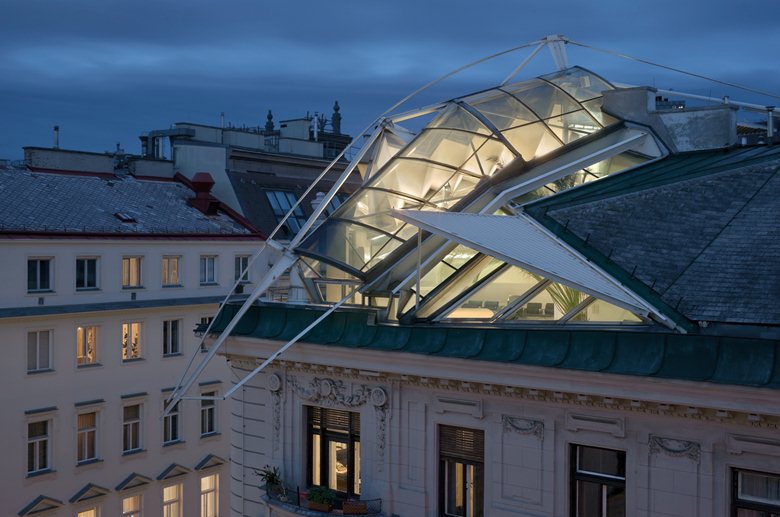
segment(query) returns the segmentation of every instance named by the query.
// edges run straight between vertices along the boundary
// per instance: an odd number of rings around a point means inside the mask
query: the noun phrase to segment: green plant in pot
[[[323,486],[313,486],[308,490],[307,497],[309,509],[325,512],[330,512],[337,499],[337,495],[335,491]]]
[[[259,476],[268,495],[273,498],[283,501],[287,501],[287,491],[284,485],[279,468],[274,466],[267,465],[259,470],[255,469],[256,474]]]

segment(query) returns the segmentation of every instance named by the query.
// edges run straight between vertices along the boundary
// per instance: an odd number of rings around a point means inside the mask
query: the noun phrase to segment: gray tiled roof
[[[187,204],[187,199],[194,197],[194,193],[186,186],[177,182],[139,180],[131,176],[109,177],[31,172],[18,169],[0,170],[0,232],[40,232],[142,234],[228,234],[241,235],[250,234],[249,230],[224,213],[213,216],[207,216]],[[122,222],[114,215],[118,212],[130,215],[136,222]]]
[[[775,155],[773,159],[757,164],[716,168],[694,177],[683,176],[681,180],[618,192],[582,203],[550,208],[549,215],[612,261],[658,293],[665,302],[691,320],[759,324],[780,324],[780,171],[780,157]],[[657,172],[664,173],[662,161]]]

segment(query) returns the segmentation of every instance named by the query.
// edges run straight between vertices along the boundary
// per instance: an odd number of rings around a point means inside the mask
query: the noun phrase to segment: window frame
[[[76,363],[77,367],[82,367],[95,365],[99,365],[98,356],[99,349],[98,344],[98,326],[94,325],[77,325],[76,330]],[[82,358],[88,358],[89,346],[89,329],[93,329],[94,343],[94,349],[92,353],[92,360],[82,360]],[[86,349],[83,348],[87,345]]]
[[[98,444],[99,412],[96,410],[78,412],[76,418],[76,460],[77,466],[80,465],[92,463],[100,459]],[[79,423],[80,416],[94,415],[94,422],[92,426],[82,428]],[[89,456],[90,441],[93,455]],[[85,456],[82,458],[82,450]]]
[[[181,276],[182,255],[164,255],[161,259],[161,286],[165,288],[182,287]],[[170,261],[175,261],[175,267],[173,271],[170,266]]]
[[[122,323],[121,334],[121,343],[122,363],[143,359],[142,349],[143,341],[143,324],[139,321],[128,321]],[[138,340],[135,346],[137,346],[137,353],[132,353],[132,347],[127,346],[132,344],[132,341],[127,339],[133,334],[134,327],[137,327],[137,334]]]
[[[464,510],[466,517],[485,517],[485,456],[484,449],[485,433],[483,429],[444,424],[438,424],[437,429],[437,455],[439,467],[438,498],[439,504],[438,515],[445,517],[456,516],[457,514],[447,512],[447,503],[449,499],[449,490],[454,487],[457,491],[457,486],[450,482],[448,474],[450,465],[462,465],[466,470],[471,467],[474,477],[474,487],[468,490],[468,478],[464,474],[460,488],[464,503]],[[449,449],[449,444],[445,444],[444,433],[473,433],[473,437],[470,441],[479,453],[469,452],[464,449],[459,454]],[[472,500],[475,506],[473,514],[466,507],[468,500]]]
[[[86,291],[100,290],[100,264],[99,257],[95,256],[77,256],[75,260],[75,288],[77,292]],[[94,285],[89,285],[89,272],[88,261],[94,261]],[[79,277],[80,269],[85,269],[82,273],[83,281],[84,285],[79,286]],[[80,262],[83,262],[80,268]]]
[[[183,513],[183,483],[173,483],[173,484],[162,486],[162,513],[163,517],[182,517]],[[175,487],[176,491],[175,498],[166,500],[166,489],[173,488]],[[174,504],[176,505],[175,512],[170,506]]]
[[[52,340],[53,334],[53,329],[39,329],[37,330],[28,330],[26,334],[27,335],[26,350],[26,373],[30,374],[50,371],[54,371],[53,362]],[[44,332],[48,334],[48,341],[47,345],[48,349],[47,360],[49,364],[45,367],[41,367],[41,358],[40,349],[41,345],[40,334]],[[35,368],[30,368],[30,338],[32,334],[35,334]]]
[[[143,450],[143,404],[140,402],[133,402],[122,405],[122,454],[129,454]],[[128,419],[125,413],[126,409],[137,406],[138,410],[138,417]],[[131,443],[133,440],[133,429],[135,429],[135,434],[137,443]],[[130,447],[127,446],[129,442]]]
[[[235,269],[234,274],[234,281],[238,281],[241,276],[240,283],[243,284],[251,283],[250,270],[248,266],[251,256],[246,254],[236,254],[234,257],[234,265]],[[246,269],[243,275],[240,273]]]
[[[578,494],[577,483],[580,481],[600,484],[602,490],[606,487],[616,487],[623,488],[624,507],[624,511],[623,515],[627,515],[626,497],[627,473],[627,455],[625,450],[574,443],[569,444],[569,459],[570,463],[569,482],[570,493],[569,500],[570,508],[569,517],[577,517],[578,505]],[[581,448],[597,449],[617,453],[619,457],[622,456],[622,465],[624,476],[620,476],[583,470],[579,471],[579,456],[578,452]]]
[[[302,208],[303,203],[295,204],[298,200],[294,192],[285,190],[269,190],[264,192],[278,224],[295,205],[292,215],[285,221],[284,227],[290,238],[297,234],[304,225],[308,218]]]
[[[320,481],[319,486],[327,486],[343,496],[350,497],[359,497],[361,484],[361,467],[360,424],[361,416],[359,412],[315,406],[305,406],[307,434],[307,486],[315,486],[315,481]],[[336,488],[331,487],[328,479],[329,463],[328,447],[329,443],[346,443],[347,447],[347,491],[341,491]],[[326,427],[327,412],[344,413],[349,422],[348,428]],[[318,479],[314,479],[314,468],[315,464],[314,449],[317,440],[319,444],[319,468]],[[322,423],[317,430],[314,424],[314,415],[316,411],[320,411],[320,419]]]
[[[182,318],[174,318],[172,319],[167,319],[162,321],[162,353],[163,357],[179,356],[182,355],[181,348],[181,342],[183,322]]]
[[[121,517],[141,517],[143,512],[143,493],[137,493],[135,494],[127,495],[121,497],[120,504]],[[128,499],[136,499],[137,497],[137,506],[136,506],[128,511],[126,511],[124,505],[124,501]]]
[[[142,289],[144,284],[143,279],[143,262],[144,256],[140,255],[128,255],[122,257],[122,268],[121,277],[122,289]],[[136,282],[132,281],[134,276],[136,277]]]
[[[214,473],[205,475],[200,477],[199,483],[200,501],[200,517],[218,517],[219,513],[219,483],[220,485],[219,473]],[[214,478],[213,488],[205,489],[203,487],[203,482],[208,478]],[[210,507],[206,507],[210,502]]]
[[[163,417],[163,441],[163,446],[182,442],[181,417],[181,400]]]
[[[763,503],[740,498],[740,486],[739,473],[756,474],[764,476],[778,478],[780,481],[780,473],[765,472],[751,469],[731,467],[731,494],[730,517],[738,517],[740,509],[752,511],[765,512],[771,514],[775,513],[780,515],[780,501],[775,505],[768,503]]]
[[[212,400],[200,399],[200,434],[201,438],[212,436],[218,434],[217,413],[217,400]],[[206,391],[201,393],[202,396],[218,397],[216,389],[211,391]],[[210,429],[208,424],[210,421]]]
[[[52,461],[53,457],[51,449],[53,430],[53,418],[40,418],[26,421],[27,429],[26,437],[27,449],[27,468],[26,472],[28,477],[52,471]],[[31,425],[43,423],[46,425],[44,434],[31,437],[30,430]],[[40,444],[45,442],[44,459],[45,465],[40,466]],[[33,452],[32,456],[33,464],[30,464],[31,454],[31,446]]]
[[[33,294],[38,293],[54,292],[54,257],[48,256],[33,256],[27,258],[27,293]],[[46,263],[47,280],[48,284],[42,287],[42,263]],[[31,263],[36,263],[34,282],[31,282]],[[35,285],[31,289],[31,283]]]
[[[209,286],[218,285],[218,255],[214,254],[202,254],[199,259],[199,285],[204,286]],[[209,262],[211,265],[211,270],[209,275]]]

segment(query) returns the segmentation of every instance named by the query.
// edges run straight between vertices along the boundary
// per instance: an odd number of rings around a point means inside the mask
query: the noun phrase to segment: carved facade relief
[[[701,447],[699,443],[690,441],[662,437],[656,435],[650,435],[649,440],[649,450],[651,455],[661,453],[675,457],[687,457],[698,464],[701,454]]]

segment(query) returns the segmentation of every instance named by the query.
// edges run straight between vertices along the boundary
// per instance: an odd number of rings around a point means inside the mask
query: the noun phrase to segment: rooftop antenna
[[[55,149],[59,149],[59,125],[55,125],[54,127],[53,125],[53,148]]]
[[[225,113],[224,111],[220,113],[220,127],[224,128],[225,126]]]

